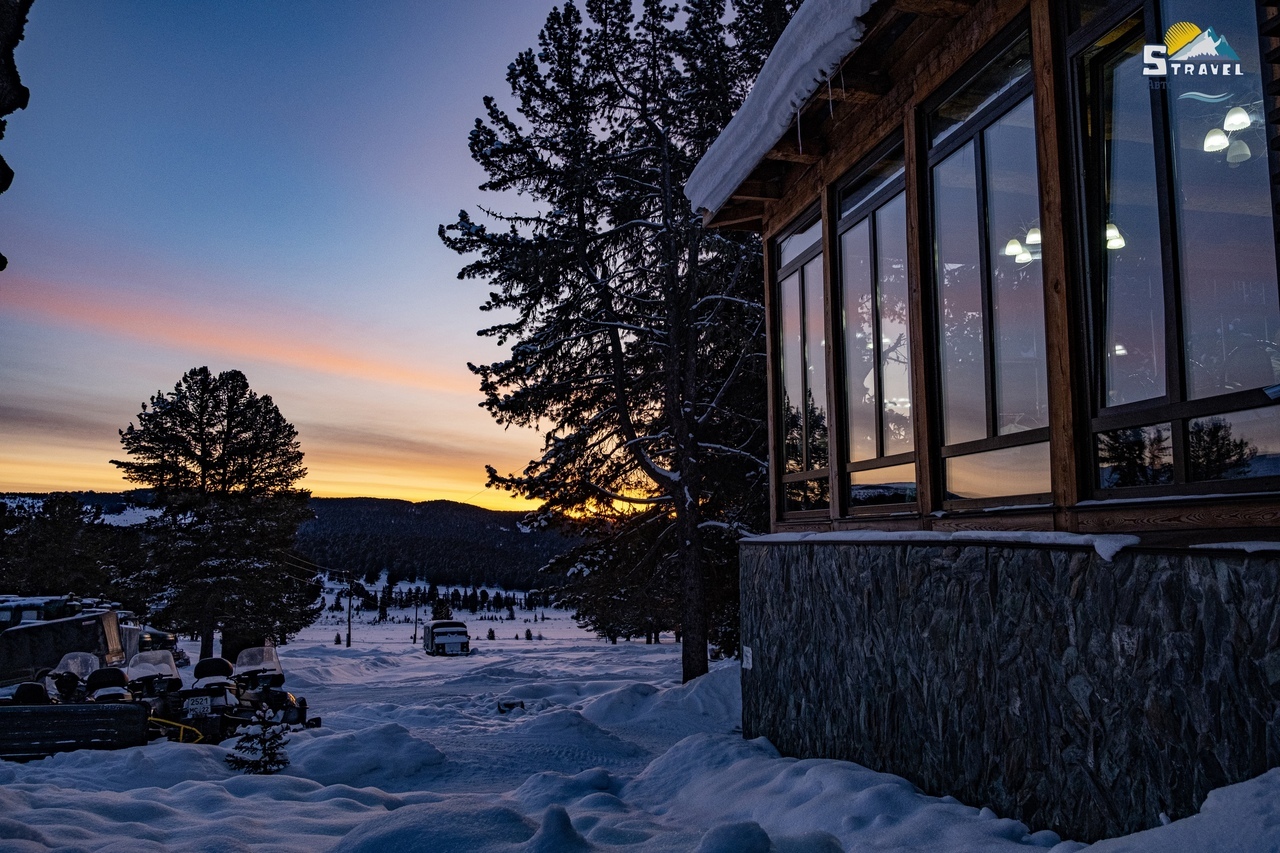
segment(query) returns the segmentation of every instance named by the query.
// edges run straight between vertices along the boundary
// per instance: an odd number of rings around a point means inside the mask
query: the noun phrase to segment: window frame
[[[1157,194],[1162,251],[1165,344],[1164,349],[1165,392],[1162,396],[1110,406],[1106,406],[1105,318],[1107,285],[1096,240],[1090,240],[1104,202],[1101,186],[1088,178],[1101,173],[1100,146],[1085,135],[1091,113],[1098,116],[1101,105],[1085,99],[1085,57],[1096,44],[1133,18],[1141,18],[1138,29],[1148,44],[1162,42],[1160,0],[1118,0],[1088,23],[1074,28],[1065,38],[1064,54],[1072,138],[1063,146],[1076,165],[1067,214],[1075,233],[1070,245],[1083,270],[1075,292],[1084,299],[1086,321],[1075,342],[1083,369],[1083,400],[1087,400],[1082,451],[1083,497],[1101,500],[1236,494],[1280,491],[1280,476],[1192,481],[1189,469],[1189,434],[1192,421],[1278,405],[1259,387],[1188,400],[1184,353],[1186,324],[1180,299],[1181,272],[1177,214],[1171,201],[1176,192],[1168,101],[1157,88],[1150,91]],[[1100,483],[1100,435],[1118,430],[1166,425],[1170,426],[1172,483],[1105,488]],[[1273,233],[1280,224],[1280,191],[1274,178],[1276,159],[1274,145],[1269,147]],[[1267,139],[1275,139],[1275,116],[1263,110]],[[1268,62],[1264,42],[1258,46],[1264,89]],[[1277,251],[1277,281],[1280,288],[1280,255]],[[1064,23],[1073,26],[1069,11],[1064,11]],[[1096,80],[1091,82],[1095,97],[1101,92]]]
[[[792,472],[787,471],[785,416],[783,410],[785,376],[782,368],[783,344],[781,284],[794,273],[799,275],[799,302],[802,353],[807,339],[807,310],[804,268],[816,258],[823,257],[823,314],[825,319],[830,309],[830,290],[826,281],[826,272],[824,227],[820,227],[818,240],[801,251],[784,265],[780,264],[782,243],[814,226],[823,224],[823,214],[820,202],[808,207],[771,240],[771,282],[774,354],[769,371],[775,376],[775,404],[769,418],[775,426],[773,442],[778,474],[773,480],[776,499],[776,516],[779,520],[794,521],[830,518],[838,499],[830,493],[832,438],[830,356],[826,357],[823,369],[827,372],[827,395],[823,402],[827,406],[828,428],[828,466]],[[787,510],[787,485],[825,479],[828,491],[828,505],[827,509]],[[802,368],[802,378],[805,392],[809,387],[808,378]],[[807,465],[808,450],[807,439],[801,455]],[[802,432],[807,436],[807,428]]]
[[[941,492],[938,506],[945,510],[977,509],[1009,505],[1011,501],[1024,505],[1052,505],[1052,483],[1049,491],[980,498],[946,498],[947,459],[1040,444],[1050,444],[1052,427],[1048,425],[1020,432],[999,434],[996,386],[994,288],[990,251],[990,221],[984,132],[1035,94],[1034,68],[968,117],[936,144],[932,143],[932,114],[946,101],[962,91],[1022,40],[1026,39],[1034,61],[1036,46],[1030,30],[1030,19],[1025,11],[919,106],[921,166],[924,176],[920,189],[924,240],[920,275],[929,292],[925,328],[921,331],[932,339],[932,357],[927,366],[931,381],[928,390],[933,433],[939,437],[934,452],[938,461],[935,479]],[[945,352],[940,325],[941,294],[937,271],[936,167],[970,143],[974,146],[981,286],[986,438],[954,443],[945,443],[943,382]],[[1043,177],[1037,164],[1037,182]],[[1038,135],[1041,131],[1038,125],[1033,130]],[[1042,190],[1038,200],[1043,204]]]
[[[884,454],[884,404],[883,373],[877,357],[875,369],[876,420],[876,457],[854,462],[850,454],[851,429],[848,384],[847,342],[843,323],[838,321],[844,305],[843,236],[864,222],[868,223],[869,243],[874,248],[877,244],[876,215],[886,204],[907,193],[907,174],[911,167],[908,161],[904,128],[899,126],[832,185],[833,208],[829,270],[838,271],[830,289],[829,302],[833,320],[833,359],[836,369],[831,381],[836,396],[839,430],[835,456],[837,461],[840,516],[847,518],[919,513],[920,504],[920,466],[922,457],[917,448],[896,454]],[[851,474],[912,464],[916,493],[916,500],[850,507]],[[896,154],[902,158],[902,168],[898,174],[862,198],[846,213],[840,214],[844,193],[856,185],[878,165]],[[871,286],[874,303],[879,307],[878,257],[872,252]],[[913,375],[910,379],[913,419],[919,415],[915,403],[919,393]],[[881,326],[880,315],[877,309],[872,316],[873,335],[879,341]],[[914,264],[915,258],[908,227],[907,264]],[[904,227],[909,225],[911,200],[907,199]],[[920,334],[908,317],[908,335]]]

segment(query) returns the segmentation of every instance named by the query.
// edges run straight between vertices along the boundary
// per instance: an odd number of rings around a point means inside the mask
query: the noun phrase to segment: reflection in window
[[[1102,282],[1103,333],[1100,339],[1104,369],[1103,405],[1118,405],[1166,395],[1164,277],[1150,92],[1147,80],[1142,74],[1142,48],[1145,41],[1140,18],[1125,23],[1085,57],[1084,76],[1089,107],[1091,166],[1102,181],[1091,178],[1089,185],[1101,192],[1088,226]]]
[[[801,256],[806,250],[820,241],[822,230],[822,221],[820,219],[803,230],[782,239],[778,242],[778,263],[779,269],[786,266]]]
[[[917,498],[915,464],[908,464],[854,472],[849,475],[849,503],[851,507],[915,503]]]
[[[779,282],[777,292],[779,328],[778,354],[781,397],[780,422],[783,460],[783,507],[786,512],[817,510],[830,507],[830,490],[825,471],[829,464],[827,381],[823,262],[821,253],[812,243],[805,253],[795,258]]]
[[[1098,485],[1102,488],[1122,488],[1173,483],[1171,424],[1165,424],[1116,430],[1100,434],[1097,438],[1098,470]]]
[[[1033,108],[1028,98],[984,132],[991,269],[992,308],[997,434],[1003,435],[1047,426],[1047,388],[1042,276],[1040,259],[1039,202]]]
[[[1031,45],[1029,36],[1024,36],[998,59],[987,66],[961,90],[937,107],[930,116],[929,125],[932,144],[936,146],[952,135],[963,124],[1014,86],[1029,74],[1031,66]]]
[[[1271,476],[1280,476],[1280,409],[1273,406],[1190,421],[1188,435],[1188,460],[1191,480],[1216,480]]]
[[[806,440],[808,451],[808,470],[827,468],[829,460],[827,402],[826,349],[823,287],[822,256],[819,255],[807,263],[803,270],[805,294],[805,357],[806,379],[805,399],[806,407]]]
[[[1050,489],[1048,442],[1033,444],[949,458],[945,460],[947,499],[977,499],[1048,493]]]
[[[974,146],[970,142],[934,169],[934,192],[937,290],[939,295],[944,436],[946,443],[951,444],[987,437],[982,282]]]
[[[824,477],[794,482],[784,483],[784,512],[801,512],[830,509],[830,496],[829,481]]]
[[[858,206],[878,192],[901,178],[905,168],[905,157],[902,149],[898,148],[869,167],[854,181],[840,191],[840,207],[839,216],[842,218],[855,210]]]
[[[785,472],[804,471],[804,413],[802,402],[805,398],[801,312],[800,273],[796,272],[784,279],[779,286],[781,330],[781,363]]]
[[[821,256],[817,256],[797,272],[785,278],[780,285],[781,344],[783,399],[784,447],[787,473],[825,468],[829,464],[826,375]]]
[[[1226,0],[1207,5],[1199,0],[1168,0],[1160,5],[1172,65],[1183,55],[1196,57],[1199,64],[1239,65],[1243,75],[1170,74],[1166,80],[1177,191],[1173,193],[1184,329],[1183,353],[1189,400],[1274,384],[1279,378],[1271,367],[1270,350],[1280,343],[1280,291],[1278,287],[1262,83],[1259,71],[1257,9],[1253,0]]]
[[[842,262],[843,314],[850,459],[855,462],[912,451],[915,442],[910,413],[910,370],[908,317],[906,215],[905,194],[900,193],[841,236]]]

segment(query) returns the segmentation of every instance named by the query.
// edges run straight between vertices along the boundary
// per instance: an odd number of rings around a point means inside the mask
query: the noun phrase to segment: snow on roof
[[[799,109],[860,42],[864,28],[858,21],[876,0],[806,0],[794,15],[764,65],[749,94],[729,124],[697,164],[684,189],[695,210],[718,211],[789,128]]]

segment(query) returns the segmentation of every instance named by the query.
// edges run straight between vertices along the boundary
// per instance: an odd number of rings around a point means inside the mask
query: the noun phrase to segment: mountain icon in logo
[[[1169,27],[1165,34],[1165,43],[1170,61],[1189,61],[1199,59],[1216,59],[1239,62],[1240,58],[1227,42],[1226,38],[1218,35],[1212,27],[1202,31],[1196,24],[1184,21]]]

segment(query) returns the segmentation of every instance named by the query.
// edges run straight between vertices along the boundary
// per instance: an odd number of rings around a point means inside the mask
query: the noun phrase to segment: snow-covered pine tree
[[[274,722],[266,709],[258,709],[232,749],[225,757],[225,761],[231,768],[248,774],[267,775],[276,773],[289,765],[290,761],[284,748],[289,742],[284,733],[288,728],[283,724]]]
[[[711,568],[731,562],[737,535],[762,527],[764,516],[764,374],[760,252],[755,236],[707,231],[681,191],[689,172],[731,115],[759,61],[735,55],[726,25],[725,0],[691,0],[682,7],[646,0],[636,15],[631,0],[585,0],[586,20],[574,1],[552,10],[539,37],[539,50],[522,52],[507,70],[519,122],[490,97],[470,137],[471,153],[490,177],[481,189],[522,193],[537,209],[520,215],[484,211],[503,227],[489,229],[465,211],[439,234],[448,246],[475,257],[459,276],[484,280],[493,288],[484,310],[500,310],[509,318],[480,332],[512,347],[509,360],[469,367],[480,377],[486,408],[503,425],[547,427],[542,454],[519,475],[489,470],[489,484],[544,501],[547,512],[587,521],[595,572],[648,574],[680,602],[684,680],[706,673],[712,618],[727,619],[720,640],[736,636],[736,570],[718,577]],[[772,0],[759,6],[735,2],[740,18],[790,11],[791,3]],[[758,39],[773,26],[762,18],[741,30]],[[609,600],[583,598],[579,609],[609,605]]]

